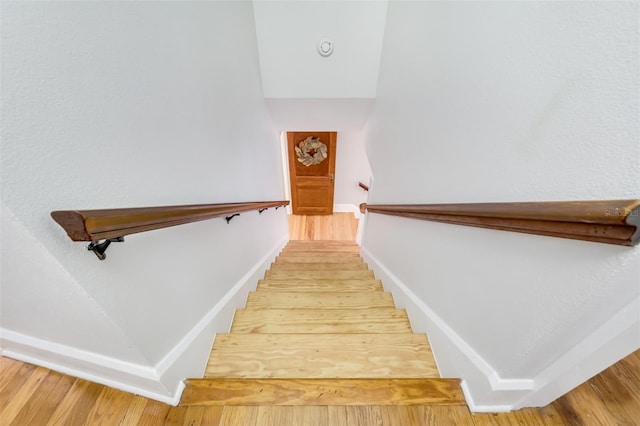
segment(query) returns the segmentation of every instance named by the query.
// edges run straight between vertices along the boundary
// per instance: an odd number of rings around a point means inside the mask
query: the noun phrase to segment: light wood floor
[[[511,413],[493,414],[471,414],[465,406],[316,406],[308,407],[288,406],[260,407],[224,406],[193,406],[173,407],[148,399],[4,357],[0,357],[0,424],[21,426],[30,425],[221,425],[248,426],[258,425],[281,426],[304,425],[312,426],[368,425],[410,426],[414,425],[459,426],[512,425],[578,425],[595,426],[640,425],[640,351],[637,351],[550,405],[540,409],[526,409]]]
[[[355,241],[359,219],[355,219],[353,213],[335,213],[332,215],[289,215],[289,232],[290,240],[346,240]]]

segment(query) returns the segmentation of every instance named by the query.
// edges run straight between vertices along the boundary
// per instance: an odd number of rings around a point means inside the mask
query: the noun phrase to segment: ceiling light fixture
[[[326,57],[330,56],[333,52],[333,45],[332,41],[326,38],[324,38],[319,41],[318,46],[318,51],[321,56]]]

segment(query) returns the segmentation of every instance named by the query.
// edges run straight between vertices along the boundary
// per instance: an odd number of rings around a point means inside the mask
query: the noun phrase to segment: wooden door
[[[293,214],[308,215],[329,215],[333,213],[335,162],[337,132],[287,132],[288,152]]]

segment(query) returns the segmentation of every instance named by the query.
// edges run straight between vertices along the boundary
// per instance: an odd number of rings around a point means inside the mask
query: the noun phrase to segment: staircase
[[[426,336],[413,333],[406,312],[395,307],[391,294],[384,291],[381,284],[359,256],[359,246],[349,241],[290,241],[258,284],[256,291],[249,294],[245,308],[236,311],[230,333],[216,335],[204,378],[187,380],[180,405],[463,405],[464,399],[457,379],[440,379]]]

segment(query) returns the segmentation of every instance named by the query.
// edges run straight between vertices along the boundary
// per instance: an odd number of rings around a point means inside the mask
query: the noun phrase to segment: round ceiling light
[[[326,57],[331,55],[333,51],[333,45],[332,41],[326,38],[319,40],[318,49],[318,51],[321,56]]]

